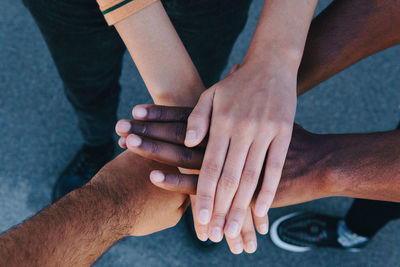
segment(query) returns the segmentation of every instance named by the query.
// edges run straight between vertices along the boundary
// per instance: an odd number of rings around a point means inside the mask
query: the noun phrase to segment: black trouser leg
[[[125,47],[117,32],[106,24],[95,0],[24,0],[24,4],[28,7],[36,22],[46,42],[64,85],[65,94],[72,105],[78,117],[79,127],[83,136],[85,143],[91,145],[101,145],[111,140],[113,136],[120,89],[118,80],[120,75],[123,55],[125,51]]]
[[[387,202],[381,201],[368,200],[360,199],[355,199],[351,207],[346,216],[345,220],[348,227],[351,230],[356,234],[368,237],[372,237],[383,227],[390,221],[400,218],[400,203]]]

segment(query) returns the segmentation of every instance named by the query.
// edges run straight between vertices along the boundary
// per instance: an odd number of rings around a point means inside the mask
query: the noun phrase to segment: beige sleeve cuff
[[[139,11],[145,8],[155,2],[160,0],[97,0],[100,8],[108,24],[109,25],[113,25],[118,22]]]

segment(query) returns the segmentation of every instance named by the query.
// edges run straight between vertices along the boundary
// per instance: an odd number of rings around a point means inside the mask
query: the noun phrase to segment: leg
[[[84,139],[85,144],[57,180],[53,193],[53,201],[72,190],[84,184],[92,178],[101,167],[113,157],[114,150],[113,137],[120,87],[118,81],[121,72],[122,58],[125,48],[114,28],[107,26],[95,0],[24,0],[24,3],[30,11],[43,35],[64,85],[64,90],[78,117],[79,127]]]
[[[114,28],[107,26],[95,0],[75,1],[61,1],[23,0],[32,14],[43,35],[64,85],[66,95],[78,116],[80,130],[87,145],[96,146],[104,144],[112,140],[116,118],[116,113],[120,88],[118,81],[121,70],[122,58],[125,48]]]
[[[348,228],[353,232],[359,235],[371,238],[382,228],[390,221],[400,218],[400,203],[394,203],[390,202],[378,201],[359,199],[355,199],[351,207],[346,216],[345,222]]]

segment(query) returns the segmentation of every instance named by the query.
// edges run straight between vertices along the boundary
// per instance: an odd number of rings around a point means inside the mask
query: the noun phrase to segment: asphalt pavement
[[[31,216],[50,203],[50,192],[57,177],[81,145],[82,139],[79,135],[73,110],[64,96],[62,85],[45,44],[32,18],[20,1],[3,0],[0,12],[0,232]],[[222,243],[207,251],[199,251],[181,222],[177,227],[147,237],[127,238],[115,245],[97,261],[96,266],[268,266],[324,267],[331,266],[400,266],[400,220],[387,225],[362,252],[356,254],[329,249],[322,249],[302,254],[290,253],[279,249],[272,244],[268,237],[258,237],[259,247],[255,254],[235,256],[230,253],[226,244]],[[337,133],[383,131],[395,128],[400,119],[400,47],[394,47],[367,58],[320,85],[299,99],[296,121],[309,130],[321,133]],[[150,103],[150,98],[130,57],[126,54],[121,82],[123,89],[118,117],[129,117],[132,106],[141,103]],[[351,198],[329,198],[291,207],[275,209],[270,212],[271,221],[286,213],[300,210],[313,211],[343,216],[351,203]],[[263,1],[254,1],[251,7],[248,24],[236,44],[230,59],[230,65],[241,61],[251,38]],[[319,3],[318,11],[327,5],[330,1],[324,0]]]

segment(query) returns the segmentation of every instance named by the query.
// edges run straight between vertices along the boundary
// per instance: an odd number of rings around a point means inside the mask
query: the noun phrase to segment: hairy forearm
[[[121,212],[116,209],[116,205],[104,192],[100,193],[96,186],[86,186],[71,193],[56,203],[24,223],[11,230],[0,237],[0,266],[89,266],[116,241],[126,235],[127,228],[122,222]]]
[[[283,0],[270,0],[265,2],[255,33],[245,58],[244,62],[251,61],[261,62],[261,64],[275,66],[280,66],[283,62],[290,65],[296,72],[300,64],[308,31],[318,0],[303,0],[299,1]]]
[[[377,52],[400,43],[400,1],[386,0],[355,0],[349,1],[341,0],[337,0],[314,19],[311,25],[298,75],[298,87],[297,91],[298,95],[302,94],[356,62]]]
[[[155,103],[172,106],[176,105],[195,106],[200,95],[204,91],[204,87],[197,71],[180,39],[160,2],[156,2],[150,6],[117,23],[115,26],[128,49]]]
[[[327,167],[331,170],[329,182],[333,196],[341,196],[389,201],[400,202],[400,130],[387,132],[367,134],[335,135],[330,136],[327,146],[335,148],[330,153],[330,159]]]

